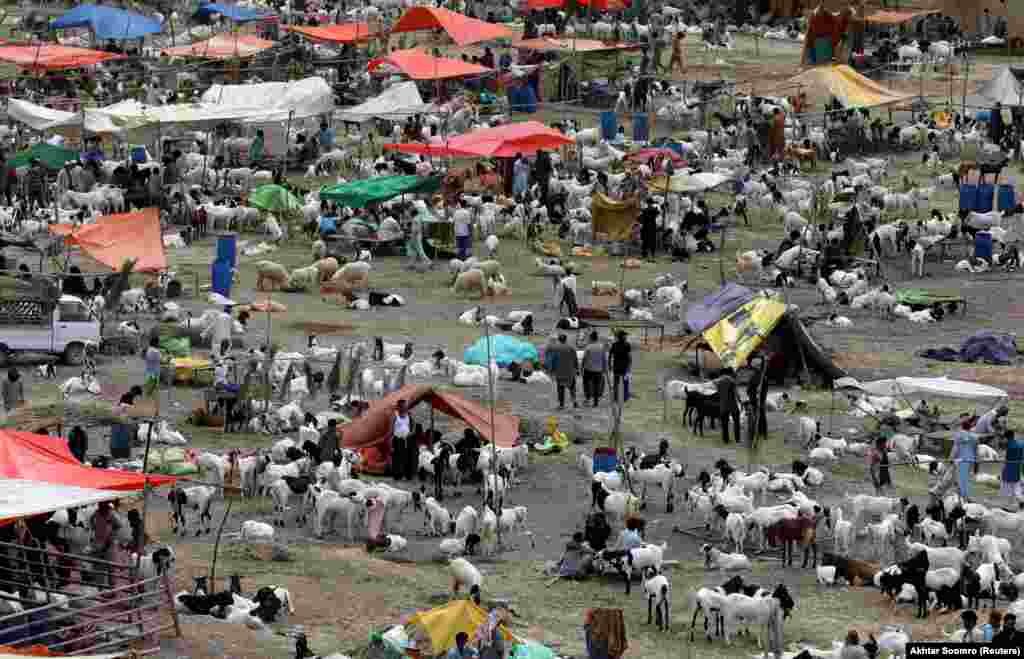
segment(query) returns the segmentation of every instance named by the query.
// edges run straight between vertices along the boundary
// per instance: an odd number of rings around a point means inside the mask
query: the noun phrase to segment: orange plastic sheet
[[[391,29],[392,33],[412,32],[439,29],[443,30],[459,46],[500,39],[513,39],[513,32],[502,26],[471,18],[453,11],[435,7],[418,6],[409,9]]]
[[[115,270],[119,270],[126,259],[136,259],[134,270],[138,272],[159,272],[168,268],[161,233],[158,208],[148,208],[136,212],[100,217],[96,223],[75,228],[71,225],[59,224],[49,226],[52,233],[65,236],[66,244],[76,245],[89,256]]]

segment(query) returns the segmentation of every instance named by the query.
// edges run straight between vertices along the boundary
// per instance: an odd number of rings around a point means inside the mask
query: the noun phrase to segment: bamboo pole
[[[215,573],[218,556],[219,546],[224,528],[229,517],[234,500],[232,497],[228,502],[216,535],[211,563],[210,574],[210,583],[212,588],[215,583]]]
[[[487,348],[487,365],[489,396],[489,411],[491,442],[491,469],[494,474],[496,479],[498,478],[496,467],[497,461],[494,416],[495,395],[494,386],[494,376],[491,366],[492,355],[489,328],[489,323],[483,322],[485,343]],[[501,548],[501,525],[499,521],[496,529],[497,547]],[[492,500],[492,505],[499,507],[494,511],[496,516],[500,518],[501,514],[500,506],[496,501]]]

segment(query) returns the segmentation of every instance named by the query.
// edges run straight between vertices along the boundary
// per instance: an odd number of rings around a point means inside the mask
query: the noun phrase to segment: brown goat
[[[827,552],[823,554],[821,564],[825,566],[836,566],[836,579],[843,578],[852,586],[868,584],[873,583],[875,575],[881,570],[880,563],[856,559],[851,559]]]
[[[795,519],[785,519],[781,520],[767,529],[766,534],[769,544],[773,546],[781,544],[783,548],[783,565],[792,567],[793,553],[793,545],[799,543],[803,548],[803,558],[802,567],[806,569],[809,556],[813,553],[812,568],[817,567],[817,539],[816,535],[819,518],[814,515],[805,515],[801,514]]]

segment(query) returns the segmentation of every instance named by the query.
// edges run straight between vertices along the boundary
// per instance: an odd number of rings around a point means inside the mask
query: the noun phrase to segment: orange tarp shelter
[[[490,128],[486,128],[453,137],[444,144],[423,144],[419,143],[399,144],[385,144],[384,149],[426,155],[473,157],[500,157],[511,158],[521,153],[525,155],[533,154],[540,150],[553,150],[563,146],[574,144],[574,141],[557,130],[535,121],[528,121]]]
[[[564,4],[566,0],[527,0],[526,7],[529,10],[540,10],[550,8],[560,9]]]
[[[142,490],[144,483],[157,486],[174,483],[177,479],[172,476],[149,474],[145,476],[138,472],[95,468],[83,465],[70,453],[66,439],[10,430],[0,430],[0,477],[95,489],[131,492]]]
[[[882,10],[878,10],[866,17],[865,20],[870,23],[890,25],[895,25],[905,23],[921,16],[939,13],[939,10],[908,10],[902,11]]]
[[[83,67],[114,59],[122,59],[123,55],[95,50],[49,44],[45,45],[0,45],[0,61],[10,62],[20,67],[36,71],[45,70],[59,70]]]
[[[456,44],[461,46],[500,39],[513,39],[513,33],[505,27],[479,20],[442,8],[419,6],[409,9],[391,29],[392,33],[412,32],[439,29],[445,31]]]
[[[50,231],[55,234],[63,235],[67,244],[76,245],[89,256],[115,270],[119,270],[126,259],[137,259],[134,270],[138,272],[156,272],[166,270],[167,264],[160,226],[159,209],[149,208],[137,212],[100,217],[96,223],[74,228],[70,225],[62,224],[50,225]]]
[[[566,52],[589,53],[619,50],[638,50],[642,47],[638,44],[612,43],[589,39],[580,39],[545,37],[519,41],[514,44],[514,48],[540,51],[541,52]]]
[[[601,11],[621,11],[631,6],[631,0],[594,0],[594,9]],[[589,7],[590,3],[590,0],[578,0],[580,5]]]
[[[372,32],[368,23],[364,22],[336,24],[321,26],[286,26],[287,30],[300,34],[314,41],[329,43],[354,43],[380,37],[379,33]]]
[[[435,57],[424,50],[418,49],[407,49],[394,52],[371,61],[368,65],[367,70],[372,72],[384,65],[390,65],[415,80],[437,80],[492,73],[491,69],[457,59]]]
[[[461,421],[474,430],[486,441],[490,442],[493,435],[497,447],[515,447],[519,441],[519,417],[494,412],[494,428],[491,427],[489,409],[451,393],[439,390],[427,385],[409,385],[377,401],[373,401],[364,415],[339,428],[343,447],[359,450],[363,458],[361,469],[375,474],[386,470],[389,458],[393,416],[398,400],[406,400],[409,410],[421,403],[427,403],[434,409]]]
[[[223,34],[188,45],[163,49],[162,54],[168,56],[193,57],[217,60],[226,59],[251,57],[262,51],[276,46],[277,42],[261,39],[253,35],[237,34],[231,35]]]

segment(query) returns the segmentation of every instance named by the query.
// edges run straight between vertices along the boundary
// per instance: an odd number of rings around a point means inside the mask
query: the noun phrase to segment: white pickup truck
[[[60,355],[66,364],[79,365],[84,361],[87,346],[99,348],[102,336],[100,321],[92,316],[87,306],[80,298],[68,295],[61,295],[54,302],[39,298],[0,299],[0,359],[5,359],[7,355],[18,352],[46,353]]]

